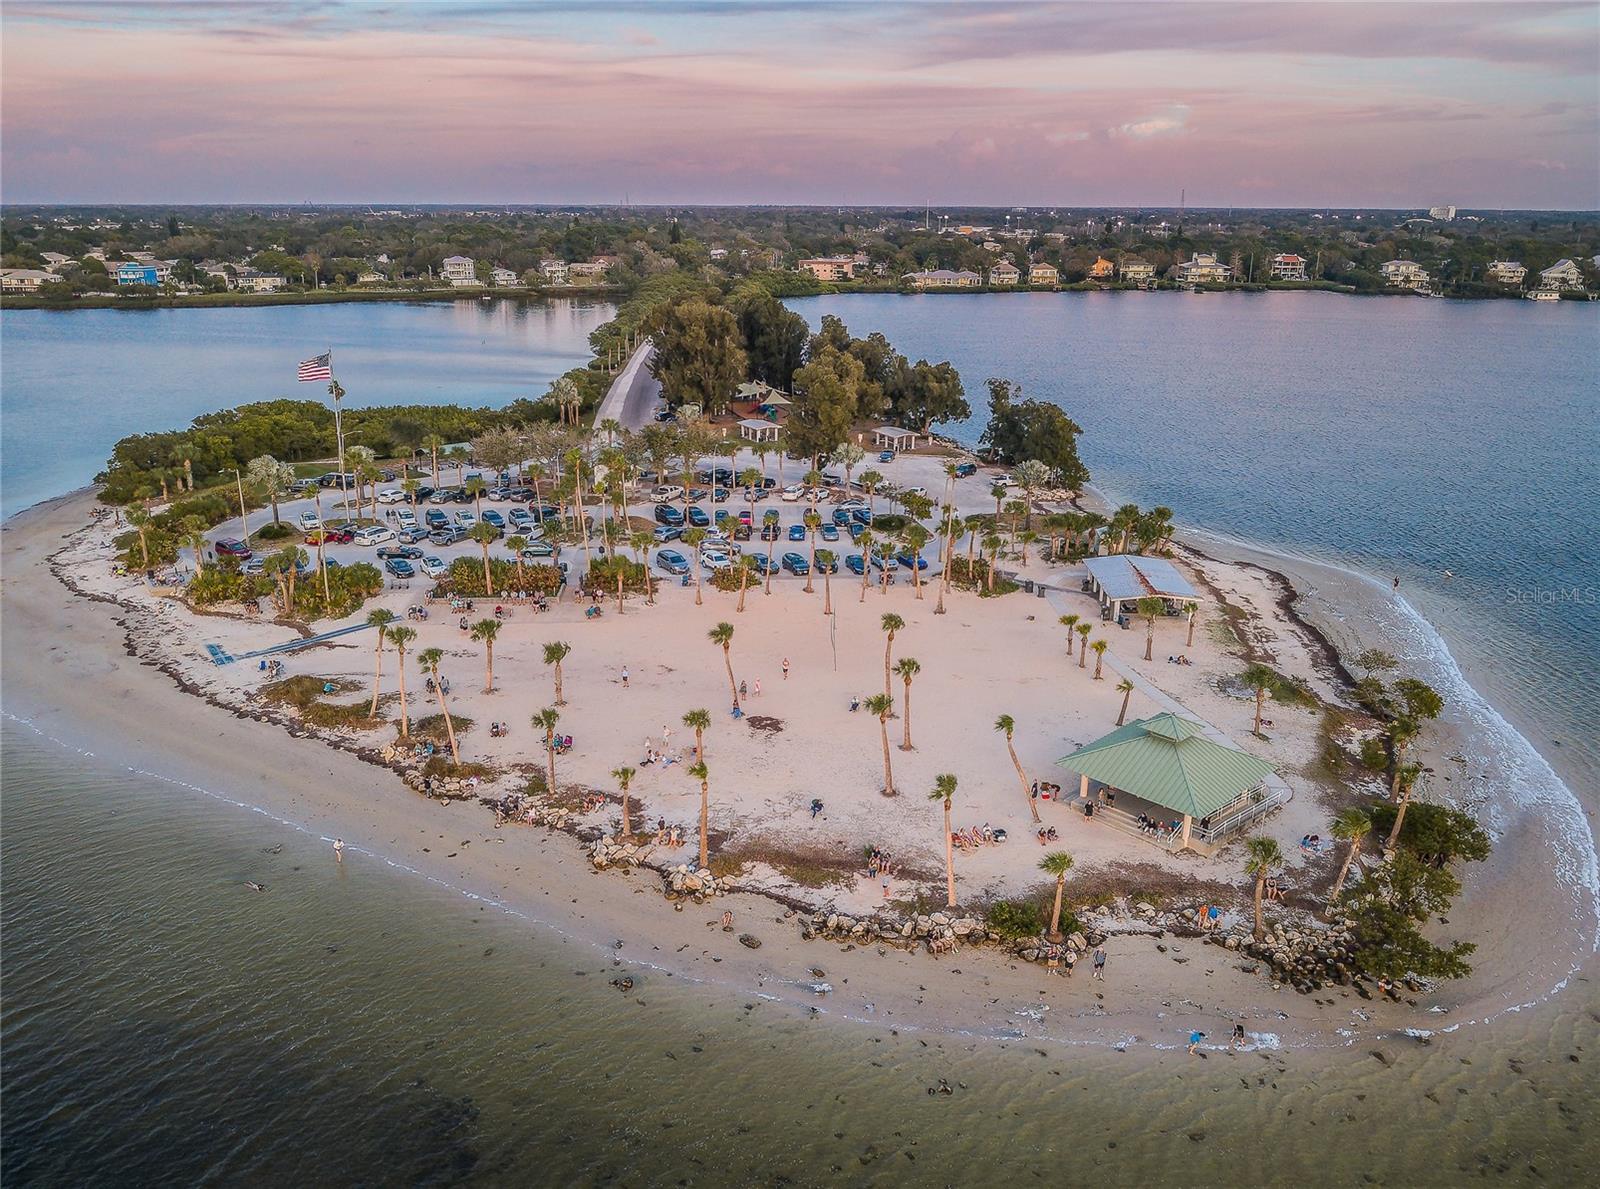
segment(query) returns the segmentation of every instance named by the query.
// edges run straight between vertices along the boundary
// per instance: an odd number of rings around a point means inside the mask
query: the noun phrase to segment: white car
[[[397,504],[403,502],[406,498],[404,491],[396,487],[379,492],[376,498],[378,503],[387,504]]]
[[[477,523],[477,517],[475,513],[471,511],[464,510],[458,511],[455,515],[455,520],[458,525],[463,528],[469,530]]]
[[[655,503],[662,503],[674,501],[682,498],[686,492],[681,485],[665,484],[655,487],[650,493],[650,500]]]
[[[913,486],[905,489],[900,493],[902,496],[907,495],[924,497],[928,498],[928,492],[926,488],[922,486]]]
[[[701,546],[702,550],[710,549],[716,551],[726,552],[730,539],[727,533],[717,527],[704,530],[705,534]]]
[[[730,557],[725,553],[718,551],[702,552],[700,559],[702,567],[708,572],[714,572],[729,568],[732,564]]]
[[[418,523],[417,518],[414,512],[408,508],[400,510],[396,515],[397,522],[403,527],[415,527]]]
[[[398,540],[395,533],[391,528],[383,526],[369,526],[356,531],[352,539],[353,544],[369,547]]]
[[[780,499],[785,502],[796,502],[802,499],[806,492],[804,484],[792,484],[783,488]]]
[[[1003,488],[1009,488],[1017,486],[1017,482],[1009,475],[1002,475],[992,480],[992,486],[997,486]]]
[[[444,560],[436,556],[429,556],[422,559],[419,564],[419,569],[424,576],[431,578],[438,578],[444,575],[448,570],[448,565]]]
[[[300,513],[297,519],[297,523],[302,531],[308,533],[323,527],[319,516],[313,510],[307,510]]]

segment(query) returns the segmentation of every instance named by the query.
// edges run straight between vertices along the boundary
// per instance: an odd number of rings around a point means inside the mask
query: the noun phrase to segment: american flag
[[[332,380],[331,363],[331,351],[302,362],[298,366],[298,381],[303,382],[328,381]]]

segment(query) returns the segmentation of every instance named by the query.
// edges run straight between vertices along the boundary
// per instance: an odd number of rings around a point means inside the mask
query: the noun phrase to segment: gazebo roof
[[[1056,762],[1061,766],[1163,807],[1198,819],[1207,816],[1230,804],[1273,772],[1272,766],[1264,760],[1206,738],[1200,725],[1167,712],[1127,724]]]
[[[874,432],[876,436],[884,438],[902,440],[906,438],[914,438],[921,436],[914,430],[893,426],[885,425],[877,428]]]
[[[1161,558],[1141,555],[1113,554],[1086,558],[1083,565],[1111,600],[1130,600],[1148,596],[1191,599],[1198,597],[1196,590],[1171,562]]]

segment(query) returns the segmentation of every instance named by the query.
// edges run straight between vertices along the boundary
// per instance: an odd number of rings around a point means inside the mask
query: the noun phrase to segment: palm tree
[[[731,665],[731,644],[734,634],[734,626],[724,621],[719,623],[708,632],[708,639],[722,648],[727,675],[729,681],[733,707],[738,708],[740,704],[737,685]]]
[[[472,626],[470,637],[473,641],[484,643],[486,651],[486,681],[485,692],[493,692],[493,659],[494,641],[502,626],[502,621],[491,618],[486,618],[477,622]]]
[[[894,672],[902,678],[904,689],[903,738],[901,750],[907,751],[912,750],[911,729],[911,702],[910,697],[913,678],[920,672],[920,664],[912,657],[902,657],[895,665]]]
[[[929,795],[929,799],[943,801],[944,845],[947,874],[947,906],[953,908],[957,904],[953,867],[953,850],[952,821],[953,797],[958,786],[957,778],[954,774],[946,773],[936,776],[934,790]]]
[[[1088,639],[1093,629],[1093,625],[1088,622],[1080,622],[1075,629],[1080,639],[1079,656],[1079,668],[1085,668],[1086,662]]]
[[[701,796],[699,822],[699,850],[698,865],[701,870],[708,869],[709,792],[709,774],[707,766],[702,762],[698,762],[689,768],[688,774],[700,782]]]
[[[690,564],[694,568],[695,578],[695,602],[697,606],[702,605],[701,567],[700,560],[699,547],[705,539],[706,530],[699,527],[690,527],[683,532],[682,539],[687,548],[691,551]]]
[[[891,797],[896,795],[892,780],[892,772],[887,727],[887,721],[893,709],[893,698],[887,694],[875,694],[867,699],[865,705],[869,713],[877,717],[880,723],[885,774],[884,796]]]
[[[463,485],[464,491],[473,498],[476,513],[481,516],[481,504],[483,494],[487,488],[485,480],[476,475],[467,479]]]
[[[1329,917],[1342,893],[1349,871],[1366,835],[1370,832],[1373,824],[1370,811],[1364,807],[1354,806],[1340,811],[1332,820],[1330,831],[1333,837],[1348,844],[1348,850],[1336,877],[1331,886],[1328,898]]]
[[[404,677],[404,659],[407,647],[416,637],[416,630],[404,625],[396,625],[385,629],[388,639],[397,652],[397,665],[400,703],[401,737],[409,739],[408,705]]]
[[[499,539],[499,532],[494,526],[480,520],[474,525],[469,534],[472,540],[479,544],[482,552],[483,568],[485,584],[485,597],[494,598],[489,552],[490,546]]]
[[[703,763],[705,759],[703,745],[704,734],[712,723],[707,709],[699,708],[686,713],[682,720],[685,726],[694,730],[695,734],[695,740],[696,762]]]
[[[1033,821],[1037,823],[1041,820],[1025,774],[1013,745],[1013,737],[1016,723],[1010,714],[1002,714],[995,720],[995,729],[1004,734],[1008,753],[1015,769],[1023,795],[1029,807]]]
[[[386,609],[380,608],[369,612],[365,622],[375,629],[375,672],[373,694],[369,712],[369,719],[376,718],[381,686],[381,664],[383,644],[388,637],[390,626],[396,619],[394,613]]]
[[[531,722],[534,727],[544,733],[547,758],[547,792],[553,796],[556,792],[555,745],[555,731],[560,718],[559,712],[552,707],[547,707],[531,717]]]
[[[1420,765],[1414,763],[1396,766],[1396,781],[1400,792],[1395,820],[1384,846],[1385,856],[1392,856],[1396,848],[1402,829],[1406,814],[1422,770]]]
[[[1255,710],[1253,732],[1258,738],[1263,738],[1261,730],[1264,702],[1269,690],[1278,680],[1278,676],[1270,667],[1257,663],[1249,665],[1241,675],[1241,680],[1254,691],[1255,703]]]
[[[571,645],[563,641],[552,641],[543,646],[543,663],[553,667],[555,703],[558,707],[566,704],[563,695],[563,662],[571,652]]]
[[[817,531],[821,528],[822,520],[820,514],[814,508],[803,513],[803,523],[807,531],[810,544],[810,560],[807,576],[807,581],[804,588],[805,593],[814,593],[813,577],[816,566],[817,540]]]
[[[1069,658],[1073,655],[1074,641],[1074,633],[1076,626],[1080,621],[1082,617],[1076,613],[1063,615],[1059,618],[1059,623],[1067,629],[1068,651]]]
[[[459,754],[452,720],[450,716],[438,667],[443,655],[442,649],[435,647],[426,649],[418,654],[419,665],[432,676],[435,691],[446,726],[448,740],[453,765],[459,766]]]
[[[1124,676],[1117,684],[1116,690],[1124,695],[1118,718],[1115,725],[1119,727],[1124,725],[1132,693],[1137,688],[1129,677]]]
[[[861,549],[862,567],[862,578],[859,602],[864,603],[866,599],[871,574],[870,560],[872,547],[875,542],[875,536],[871,530],[864,528],[857,539],[857,545]]]
[[[184,543],[193,553],[196,576],[203,576],[206,544],[205,532],[206,524],[200,516],[189,516],[184,518],[182,526]]]
[[[1165,601],[1156,597],[1149,596],[1138,599],[1136,606],[1138,615],[1146,620],[1147,634],[1145,660],[1152,661],[1154,629],[1156,618],[1165,612]]]
[[[922,563],[921,550],[925,548],[932,535],[919,523],[913,522],[904,528],[902,536],[906,546],[912,555],[912,571],[915,596],[919,601],[924,598],[922,581],[920,576]]]
[[[983,551],[987,556],[986,588],[992,595],[994,588],[995,576],[999,553],[1004,543],[1004,539],[997,533],[990,532],[984,536],[981,543]]]
[[[1283,865],[1283,856],[1276,840],[1265,837],[1252,837],[1247,842],[1246,874],[1255,877],[1254,902],[1254,938],[1258,943],[1264,938],[1263,905],[1266,881],[1270,874]]]
[[[1197,602],[1189,601],[1184,604],[1182,609],[1188,620],[1188,627],[1186,648],[1192,650],[1194,646],[1194,635],[1198,606]]]
[[[1095,654],[1097,659],[1093,679],[1102,680],[1102,672],[1104,655],[1109,645],[1105,640],[1097,640],[1088,646]]]
[[[869,497],[869,517],[875,516],[875,494],[884,483],[884,476],[875,470],[869,470],[862,473],[859,483],[862,490]]]
[[[644,570],[643,576],[647,604],[654,605],[653,591],[654,583],[650,575],[651,553],[654,543],[653,535],[647,530],[637,530],[630,535],[629,541]]]
[[[816,550],[816,555],[822,566],[822,572],[824,580],[824,597],[823,614],[827,616],[832,614],[831,595],[831,572],[837,565],[837,555],[834,551],[826,549]]]
[[[439,472],[439,451],[445,444],[444,440],[438,433],[431,433],[422,439],[422,446],[429,451],[431,458],[431,467],[433,486],[437,489],[440,485]]]
[[[143,569],[150,570],[150,563],[147,535],[151,522],[151,517],[147,508],[142,503],[132,502],[125,507],[125,515],[129,524],[137,532],[142,554]]]
[[[633,767],[623,766],[612,770],[611,775],[618,783],[622,795],[621,808],[621,823],[619,835],[624,838],[629,838],[632,834],[630,816],[630,808],[629,791],[632,778],[637,774]]]
[[[522,551],[528,546],[528,539],[520,534],[514,534],[506,538],[506,547],[513,555],[519,580],[523,577],[525,573]]]
[[[882,629],[886,634],[886,647],[884,661],[885,695],[889,695],[891,691],[891,681],[892,647],[896,633],[905,627],[905,622],[899,615],[892,613],[886,613],[881,616],[880,624]]]
[[[1058,851],[1047,854],[1039,863],[1039,869],[1055,877],[1056,883],[1050,928],[1046,938],[1050,943],[1059,945],[1064,939],[1060,926],[1065,879],[1074,862],[1072,854]]]

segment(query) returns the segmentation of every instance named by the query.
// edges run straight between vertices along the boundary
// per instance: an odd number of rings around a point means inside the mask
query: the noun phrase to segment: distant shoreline
[[[388,302],[436,303],[487,298],[528,302],[561,299],[587,298],[615,303],[625,292],[617,286],[595,286],[582,289],[539,288],[516,290],[490,290],[436,289],[408,291],[313,291],[266,294],[201,294],[146,298],[123,298],[112,295],[64,302],[50,301],[24,295],[8,295],[0,305],[0,310],[44,310],[62,312],[85,310],[137,310],[193,308],[197,309]]]

